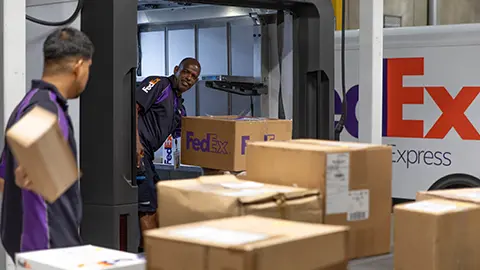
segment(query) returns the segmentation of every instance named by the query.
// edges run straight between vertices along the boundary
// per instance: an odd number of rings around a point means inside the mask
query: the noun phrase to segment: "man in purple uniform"
[[[152,76],[145,78],[136,90],[137,116],[138,121],[137,126],[137,163],[138,170],[137,174],[139,213],[141,231],[152,229],[157,227],[157,219],[156,215],[157,203],[157,199],[155,185],[159,180],[153,165],[154,154],[162,145],[171,133],[174,138],[174,142],[177,143],[177,139],[180,135],[180,131],[181,117],[186,115],[182,94],[189,90],[198,80],[201,70],[200,62],[193,58],[185,58],[174,69],[174,74],[169,77]],[[139,251],[143,249],[141,240]]]
[[[74,246],[82,244],[79,229],[82,213],[82,204],[79,186],[78,182],[71,186],[58,200],[51,204],[47,202],[39,195],[29,190],[30,183],[27,176],[22,168],[18,166],[11,151],[6,143],[0,159],[0,178],[4,178],[4,189],[1,218],[1,237],[3,245],[9,255],[13,260],[16,253],[37,250]],[[94,47],[89,38],[82,31],[67,27],[57,29],[47,37],[43,45],[44,61],[44,67],[42,80],[32,80],[32,88],[12,113],[7,124],[7,129],[13,125],[23,116],[37,105],[57,115],[60,128],[75,157],[77,152],[72,123],[68,111],[67,99],[76,99],[84,90],[88,80]]]

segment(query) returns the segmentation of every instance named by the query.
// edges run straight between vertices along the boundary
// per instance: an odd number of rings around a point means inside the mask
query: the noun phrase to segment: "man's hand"
[[[25,171],[21,166],[20,167],[19,165],[15,171],[15,182],[17,186],[23,189],[31,190],[33,186],[33,184],[28,178],[28,176]]]
[[[137,166],[137,168],[140,168],[141,163],[144,156],[144,150],[142,145],[139,140],[137,140],[136,147]]]

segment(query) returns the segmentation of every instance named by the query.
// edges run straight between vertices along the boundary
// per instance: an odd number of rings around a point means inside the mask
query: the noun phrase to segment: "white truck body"
[[[451,177],[466,177],[476,180],[480,177],[480,96],[480,23],[479,24],[459,25],[393,28],[384,30],[383,144],[393,145],[393,173],[392,194],[394,198],[414,199],[417,191],[429,189],[435,183]],[[358,99],[359,65],[359,47],[358,30],[346,31],[345,46],[346,81],[348,110],[346,127],[340,136],[342,141],[355,141],[358,137],[358,125],[356,117]],[[341,32],[336,32],[335,58],[336,120],[338,120],[341,112],[342,93],[341,82]]]

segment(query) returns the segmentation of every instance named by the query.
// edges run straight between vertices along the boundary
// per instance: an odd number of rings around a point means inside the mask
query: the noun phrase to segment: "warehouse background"
[[[384,0],[384,14],[387,27],[398,26],[397,24],[400,20],[400,26],[421,26],[439,24],[443,25],[469,23],[480,23],[480,1],[476,0],[388,0]],[[360,0],[346,0],[346,29],[359,29],[359,4]],[[334,3],[342,0],[333,0]]]

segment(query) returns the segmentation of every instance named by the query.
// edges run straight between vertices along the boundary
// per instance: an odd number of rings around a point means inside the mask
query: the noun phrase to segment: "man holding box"
[[[177,139],[180,135],[180,130],[181,118],[186,115],[182,94],[191,89],[198,80],[201,70],[200,62],[193,58],[185,58],[174,69],[174,74],[169,77],[150,76],[143,80],[139,87],[136,89],[137,115],[137,166],[138,170],[137,175],[140,228],[142,232],[146,230],[158,227],[156,214],[157,204],[157,198],[155,184],[159,180],[153,164],[154,154],[162,145],[170,134],[173,134],[175,144],[177,143]],[[179,162],[179,156],[174,155],[174,162]],[[143,241],[141,240],[139,250],[143,251]]]
[[[0,177],[4,179],[4,189],[1,218],[1,237],[4,247],[9,255],[14,259],[15,253],[45,249],[73,246],[82,244],[79,230],[82,213],[82,204],[80,190],[78,181],[73,185],[53,203],[46,202],[43,197],[30,190],[32,184],[23,169],[17,165],[14,157],[9,147],[5,144],[0,166],[4,168],[3,173]],[[92,43],[86,35],[77,29],[68,27],[58,29],[49,35],[43,44],[44,66],[42,80],[32,80],[32,88],[13,112],[7,124],[7,130],[37,105],[57,115],[60,129],[76,159],[76,145],[72,123],[68,111],[67,100],[78,98],[87,84],[94,48]]]

